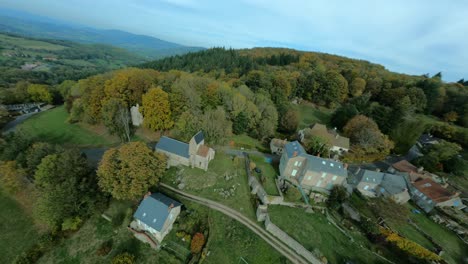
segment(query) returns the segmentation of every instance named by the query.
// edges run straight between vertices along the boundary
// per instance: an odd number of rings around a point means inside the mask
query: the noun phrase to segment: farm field
[[[23,122],[22,124],[18,125],[17,129],[21,130],[28,135],[39,140],[57,144],[85,147],[96,146],[106,146],[118,143],[117,138],[109,136],[107,133],[99,134],[94,133],[94,132],[83,127],[79,124],[71,124],[67,122],[68,114],[63,106],[62,106],[37,114]]]

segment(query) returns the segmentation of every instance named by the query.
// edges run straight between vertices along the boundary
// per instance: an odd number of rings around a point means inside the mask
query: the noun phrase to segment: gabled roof
[[[322,138],[327,141],[330,145],[338,147],[345,149],[349,149],[350,144],[349,142],[349,138],[344,137],[339,135],[336,131],[332,130],[328,130],[326,126],[322,124],[316,123],[310,128],[310,133],[314,136],[316,136]]]
[[[182,157],[189,158],[189,146],[188,144],[168,137],[164,136],[162,137],[161,137],[155,148],[157,150],[163,150],[177,155]]]
[[[298,141],[291,141],[293,142],[288,142],[285,146],[286,153],[289,159],[290,158],[303,154],[306,154],[306,152],[302,146]]]
[[[446,201],[450,199],[451,199],[452,193],[439,184],[433,181],[432,179],[427,178],[414,182],[413,185],[415,188],[435,202],[437,203]]]
[[[209,147],[205,145],[201,145],[198,150],[197,153],[198,156],[207,157],[208,153],[210,149]]]
[[[307,160],[307,166],[309,171],[323,172],[331,174],[342,177],[347,177],[347,172],[342,163],[337,161],[322,158],[314,156],[307,154],[302,154],[301,156],[305,157]]]
[[[392,174],[385,174],[383,179],[381,183],[381,187],[388,193],[392,195],[401,193],[402,192],[408,189],[404,175]]]
[[[362,169],[358,172],[357,176],[359,181],[360,182],[364,182],[368,183],[381,184],[385,174],[381,172],[374,171]]]
[[[418,171],[418,168],[409,162],[410,161],[404,160],[402,160],[397,162],[393,164],[392,163],[392,167],[401,172],[405,172],[410,173],[410,172],[414,173]]]
[[[203,139],[204,141],[204,135],[202,131],[199,131],[194,137],[196,144],[199,144]]]
[[[171,207],[177,207],[181,205],[180,203],[160,193],[154,193],[144,198],[140,204],[137,210],[134,214],[134,218],[139,220],[144,223],[148,226],[160,232],[169,214]]]

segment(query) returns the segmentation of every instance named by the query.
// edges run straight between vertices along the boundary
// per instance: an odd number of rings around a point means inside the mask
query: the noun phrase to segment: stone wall
[[[311,263],[320,263],[315,256],[298,242],[287,234],[274,224],[271,221],[268,215],[265,218],[265,224],[266,230],[282,241],[295,251],[295,252],[303,257]]]

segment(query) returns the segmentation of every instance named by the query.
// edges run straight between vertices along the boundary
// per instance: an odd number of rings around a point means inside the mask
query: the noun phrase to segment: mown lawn
[[[265,182],[262,183],[263,186],[268,195],[279,195],[278,189],[277,189],[275,181],[277,174],[278,174],[275,168],[279,167],[278,166],[277,164],[271,164],[265,161],[265,157],[256,156],[251,154],[252,155],[249,155],[250,158],[256,165],[261,171],[261,176],[262,174],[265,178]],[[260,175],[255,172],[252,173],[257,176],[258,180],[261,181],[261,179]]]
[[[97,134],[80,126],[80,124],[71,124],[67,122],[68,114],[63,106],[62,106],[37,114],[21,123],[17,128],[23,131],[27,134],[39,140],[57,144],[71,145],[83,147],[86,146],[104,146],[116,143],[116,139],[105,134]]]
[[[39,235],[34,224],[32,219],[26,215],[24,213],[20,205],[1,190],[0,191],[0,263],[11,263],[15,258],[18,255],[25,251],[35,243]]]
[[[244,159],[238,157],[234,158],[221,152],[217,152],[214,159],[210,162],[209,167],[207,172],[197,168],[191,168],[183,166],[169,169],[161,181],[176,187],[179,183],[176,178],[182,179],[185,186],[184,191],[210,199],[221,203],[239,211],[252,219],[256,219],[255,212],[251,199],[250,189],[246,175]],[[223,197],[222,192],[230,192],[228,197]]]
[[[329,223],[325,216],[319,213],[306,213],[303,209],[280,206],[269,206],[268,209],[271,221],[312,252],[317,249],[326,257],[329,263],[344,263],[349,260],[355,263],[387,263],[359,246],[360,244],[365,248],[370,249],[373,247],[361,233],[357,232],[350,232],[355,242],[351,242],[349,238],[339,231],[336,227]]]
[[[322,124],[329,125],[331,117],[333,110],[318,106],[316,107],[309,104],[301,104],[297,105],[293,105],[299,112],[300,121],[299,125],[299,129],[302,129],[309,126],[310,125],[317,122]]]

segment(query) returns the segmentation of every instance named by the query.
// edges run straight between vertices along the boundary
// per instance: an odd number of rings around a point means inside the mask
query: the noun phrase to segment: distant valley
[[[64,22],[57,20],[34,15],[24,12],[5,9],[0,9],[0,31],[14,34],[24,36],[40,38],[68,40],[81,43],[104,44],[115,46],[125,49],[147,59],[155,59],[202,50],[202,47],[189,47],[155,38],[150,36],[138,35],[118,30],[106,30],[93,28]]]

